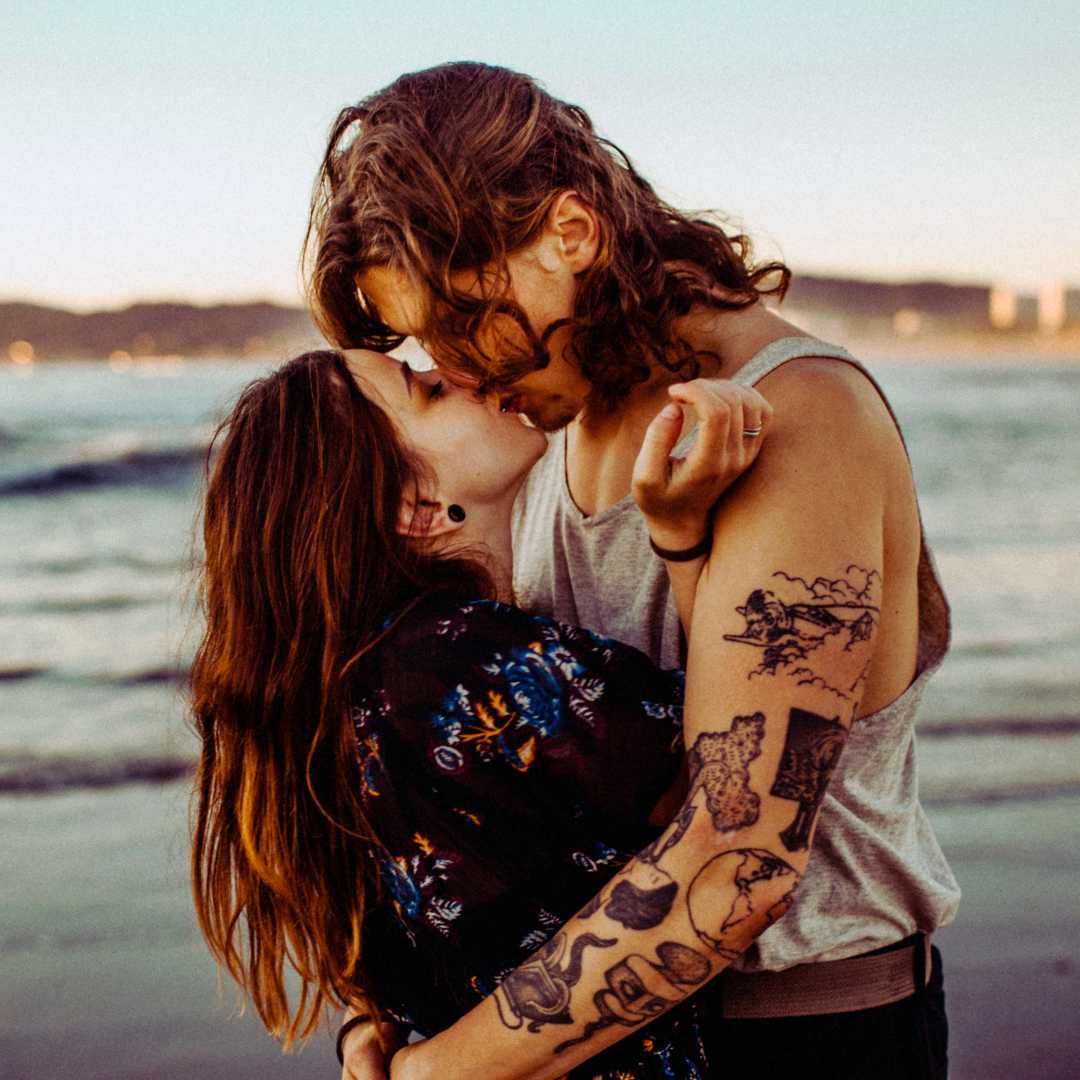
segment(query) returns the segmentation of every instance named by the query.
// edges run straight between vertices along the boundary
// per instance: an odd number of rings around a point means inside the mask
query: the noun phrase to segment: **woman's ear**
[[[462,521],[452,520],[448,514],[448,506],[436,500],[406,498],[399,513],[396,529],[398,534],[407,537],[431,540],[462,529]]]

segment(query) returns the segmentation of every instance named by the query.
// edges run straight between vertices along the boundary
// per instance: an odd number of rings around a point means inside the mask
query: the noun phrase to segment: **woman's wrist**
[[[680,553],[704,547],[702,554],[706,554],[711,541],[710,521],[700,520],[696,522],[677,526],[654,523],[646,521],[652,549],[663,558],[665,552]]]
[[[650,535],[650,547],[657,556],[669,563],[682,563],[695,562],[708,556],[712,545],[712,537],[707,534],[695,544],[672,548],[661,546]]]
[[[338,1031],[336,1042],[336,1051],[339,1063],[343,1064],[350,1053],[363,1043],[373,1042],[378,1043],[378,1033],[374,1020],[370,1014],[361,1014],[347,1015]]]

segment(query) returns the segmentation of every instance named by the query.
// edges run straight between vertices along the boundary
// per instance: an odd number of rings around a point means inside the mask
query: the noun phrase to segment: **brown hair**
[[[748,237],[728,234],[714,221],[681,213],[663,202],[622,151],[596,134],[585,110],[550,97],[530,76],[478,63],[461,61],[406,75],[356,105],[342,110],[333,126],[313,196],[305,249],[305,267],[310,305],[320,329],[336,345],[386,351],[402,341],[357,290],[356,275],[373,266],[389,266],[406,273],[429,300],[423,342],[444,368],[482,379],[488,385],[505,385],[547,362],[545,343],[555,324],[537,336],[506,294],[505,257],[535,239],[555,198],[574,189],[599,217],[602,242],[594,265],[580,277],[571,325],[571,354],[602,401],[620,401],[658,363],[691,378],[698,370],[695,352],[675,334],[673,322],[697,304],[719,309],[743,309],[769,293],[782,297],[791,274],[781,262],[753,265]],[[530,349],[510,357],[486,355],[480,344],[495,314],[511,314],[526,334]],[[451,282],[453,270],[485,269],[483,296],[466,295]]]
[[[362,966],[365,907],[378,878],[372,867],[378,844],[358,798],[358,765],[350,713],[350,683],[358,677],[358,661],[384,635],[387,619],[440,588],[455,587],[476,596],[494,595],[487,571],[464,558],[426,555],[395,532],[404,492],[419,490],[421,467],[402,444],[389,417],[361,393],[340,353],[312,351],[248,386],[214,436],[203,517],[206,561],[199,592],[206,624],[192,670],[194,724],[203,744],[194,793],[192,867],[194,900],[199,924],[213,954],[250,995],[265,1026],[288,1047],[313,1032],[324,1008],[370,998],[370,983]],[[283,981],[286,958],[303,981],[300,999],[292,1013]]]

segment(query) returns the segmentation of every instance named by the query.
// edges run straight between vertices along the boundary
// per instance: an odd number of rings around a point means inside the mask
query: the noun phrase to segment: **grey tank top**
[[[825,797],[806,873],[790,912],[762,935],[733,966],[743,971],[782,970],[797,964],[845,958],[895,942],[919,930],[930,932],[953,920],[961,894],[918,799],[914,724],[925,686],[947,651],[950,633],[949,609],[930,553],[923,538],[918,567],[919,620],[916,675],[906,691],[890,705],[855,722]],[[663,667],[680,666],[680,626],[663,564],[649,549],[647,529],[630,495],[601,513],[586,517],[573,502],[566,481],[564,431],[551,438],[548,451],[530,475],[514,510],[515,593],[525,609],[593,630],[637,647]],[[897,421],[879,385],[859,361],[843,349],[812,338],[791,336],[766,345],[732,379],[750,387],[782,364],[801,357],[832,357],[855,366],[869,379]],[[691,430],[674,450],[679,457],[689,450],[696,433]]]

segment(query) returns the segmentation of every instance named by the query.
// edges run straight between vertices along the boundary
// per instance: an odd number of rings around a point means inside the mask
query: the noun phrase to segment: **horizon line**
[[[287,309],[306,310],[308,306],[300,294],[291,300],[271,293],[249,294],[224,294],[211,298],[197,298],[152,293],[119,300],[85,303],[22,295],[0,295],[0,305],[22,304],[56,310],[78,315],[87,315],[119,312],[142,306],[175,305],[197,308],[240,307],[264,304]],[[817,278],[889,286],[937,286],[956,288],[1010,289],[1018,296],[1036,297],[1041,289],[1050,286],[1070,290],[1080,287],[1055,278],[1035,287],[1014,285],[990,280],[952,279],[942,276],[879,276],[807,269],[792,271],[792,278]]]

